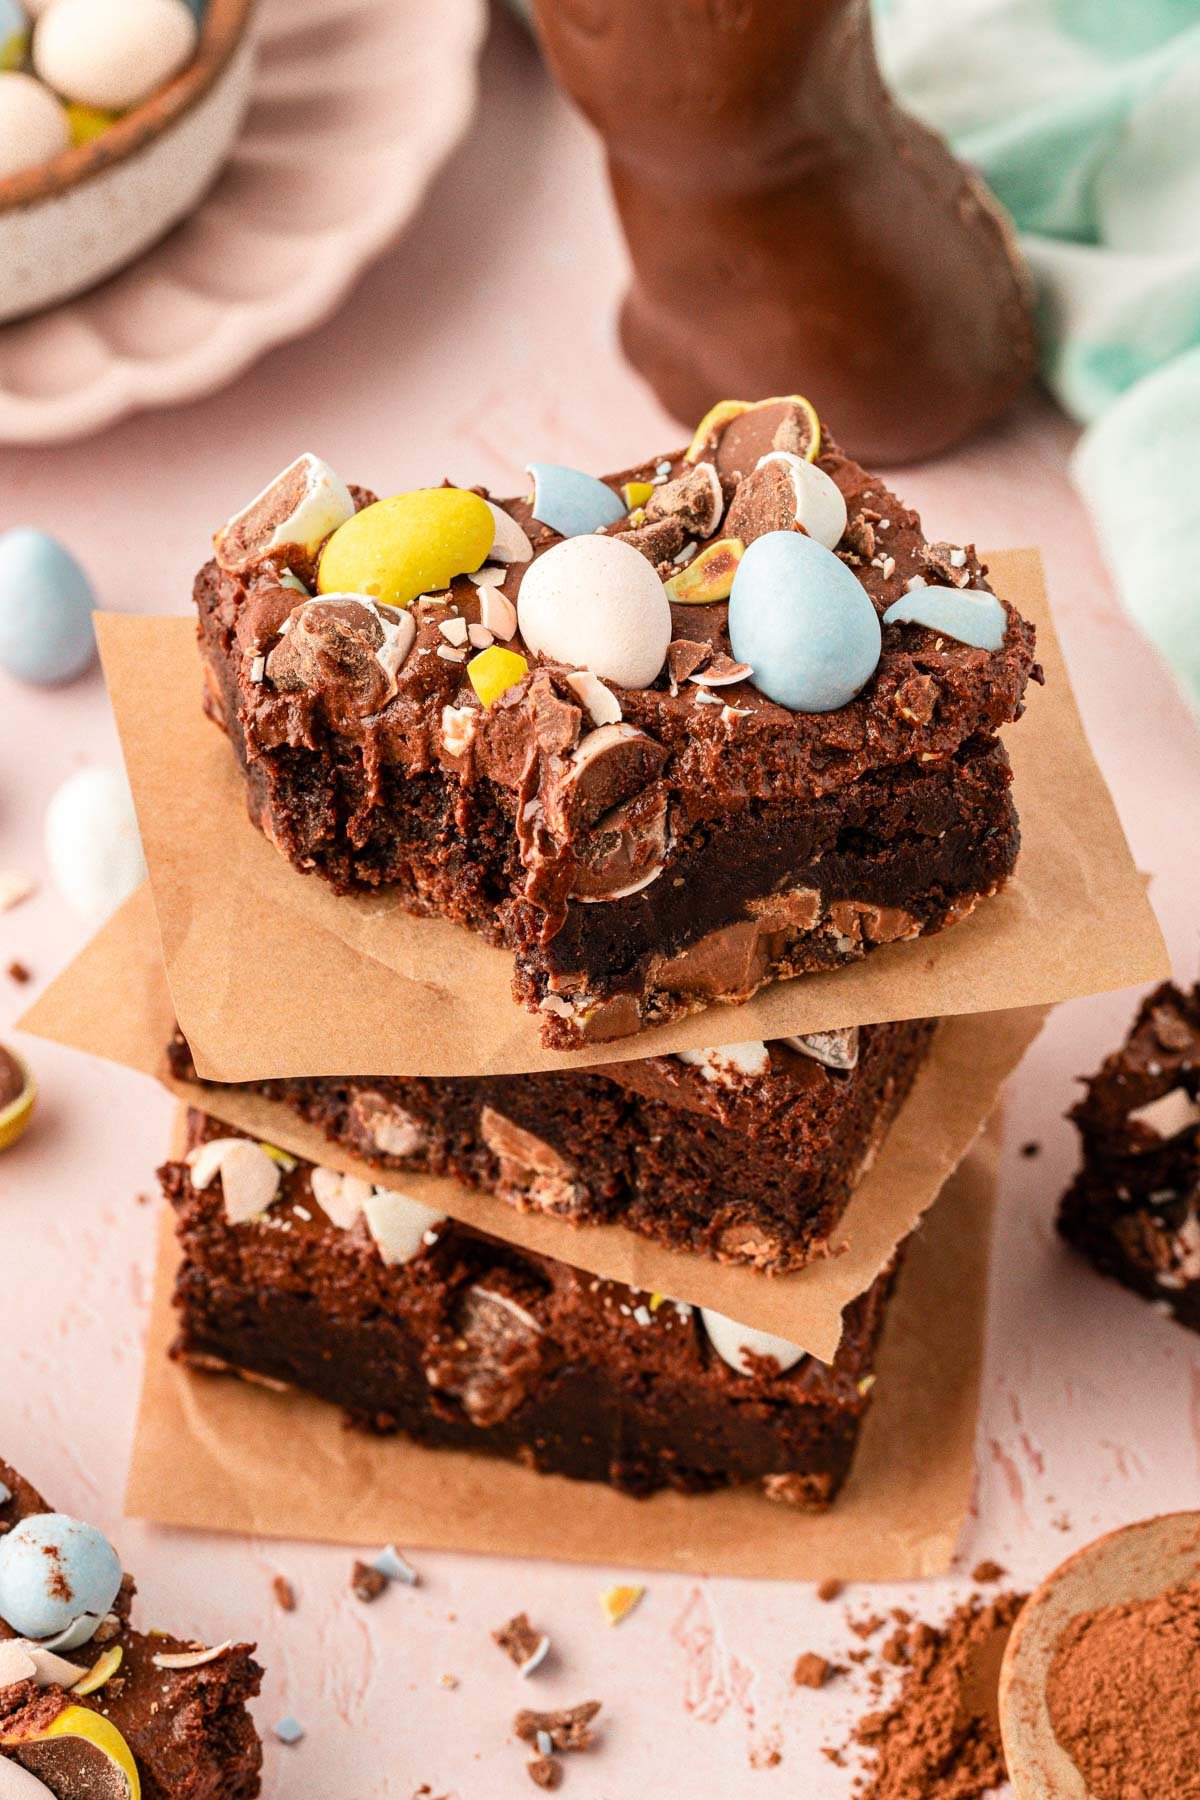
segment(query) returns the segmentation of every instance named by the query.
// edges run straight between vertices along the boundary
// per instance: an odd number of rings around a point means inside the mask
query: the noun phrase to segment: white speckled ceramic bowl
[[[75,147],[48,164],[0,180],[0,323],[31,314],[91,287],[130,262],[194,209],[216,176],[236,136],[250,97],[253,54],[248,28],[254,0],[209,0],[197,55],[188,68],[90,144]]]

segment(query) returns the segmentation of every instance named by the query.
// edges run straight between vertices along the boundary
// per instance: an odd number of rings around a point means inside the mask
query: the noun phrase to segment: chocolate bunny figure
[[[533,0],[541,38],[554,71],[604,138],[612,187],[632,258],[634,282],[622,308],[621,337],[627,354],[674,416],[694,424],[715,400],[800,392],[809,396],[851,452],[865,460],[896,464],[940,453],[1003,413],[1033,372],[1035,351],[1028,287],[1007,217],[975,176],[955,160],[941,139],[901,111],[884,87],[874,54],[868,0]]]

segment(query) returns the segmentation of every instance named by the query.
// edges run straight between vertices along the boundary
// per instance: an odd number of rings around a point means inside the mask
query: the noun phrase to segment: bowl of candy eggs
[[[0,323],[33,313],[90,288],[130,262],[194,209],[217,175],[237,133],[250,97],[253,54],[248,27],[254,0],[0,0]]]

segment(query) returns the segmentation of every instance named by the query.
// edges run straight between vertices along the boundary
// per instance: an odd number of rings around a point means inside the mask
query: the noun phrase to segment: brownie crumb
[[[835,1666],[827,1659],[814,1652],[803,1652],[797,1659],[793,1669],[793,1681],[795,1685],[815,1689],[823,1688],[835,1672]]]
[[[865,1640],[876,1634],[887,1621],[883,1615],[872,1614],[858,1620],[848,1620],[849,1629],[861,1639]]]
[[[985,1559],[978,1564],[973,1571],[971,1579],[977,1584],[982,1585],[991,1584],[1003,1579],[1007,1572],[1002,1566],[990,1559]]]
[[[381,1572],[363,1561],[356,1560],[353,1566],[351,1585],[353,1592],[361,1602],[370,1603],[379,1597],[388,1585],[387,1577]]]
[[[528,1775],[534,1784],[545,1791],[555,1789],[561,1784],[563,1772],[562,1765],[552,1756],[538,1756],[528,1760],[526,1766]]]
[[[602,1707],[600,1701],[588,1701],[569,1708],[542,1712],[526,1709],[519,1710],[514,1718],[513,1729],[516,1736],[524,1742],[537,1743],[540,1734],[544,1733],[554,1749],[561,1752],[587,1749],[593,1740],[591,1722]]]
[[[832,1578],[827,1578],[819,1584],[816,1591],[818,1600],[827,1603],[834,1601],[844,1592],[844,1584],[839,1580]]]
[[[25,964],[17,960],[13,960],[7,967],[7,974],[10,980],[19,985],[27,985],[32,978],[31,972]]]
[[[493,1640],[523,1674],[531,1673],[544,1659],[549,1649],[549,1639],[532,1626],[526,1613],[520,1612],[491,1634]]]
[[[1035,1158],[1040,1155],[1042,1146],[1038,1141],[1029,1141],[1022,1145],[1021,1150],[1021,1155],[1026,1158]]]
[[[272,1592],[279,1607],[286,1612],[293,1612],[296,1607],[296,1601],[295,1592],[291,1584],[285,1577],[278,1575],[273,1578],[272,1585]]]

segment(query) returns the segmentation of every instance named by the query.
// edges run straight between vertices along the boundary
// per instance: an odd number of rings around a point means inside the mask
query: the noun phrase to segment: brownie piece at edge
[[[1070,1113],[1082,1136],[1083,1166],[1060,1204],[1057,1227],[1065,1239],[1100,1270],[1147,1298],[1183,1324],[1200,1331],[1200,984],[1189,994],[1165,982],[1143,1001],[1125,1043],[1108,1057]]]
[[[847,1310],[844,1334],[832,1366],[804,1357],[784,1371],[771,1358],[732,1368],[715,1348],[713,1315],[609,1283],[444,1220],[429,1229],[403,1260],[386,1263],[361,1211],[349,1227],[334,1226],[313,1193],[311,1164],[280,1174],[278,1195],[266,1218],[231,1224],[220,1174],[197,1192],[187,1161],[168,1163],[159,1174],[175,1213],[183,1258],[174,1295],[181,1328],[173,1353],[194,1366],[302,1388],[340,1407],[356,1425],[385,1434],[399,1431],[428,1446],[476,1450],[640,1496],[668,1486],[684,1493],[755,1482],[771,1497],[807,1507],[828,1505],[848,1472],[873,1381],[873,1360],[894,1276],[891,1268]],[[191,1146],[236,1134],[201,1113],[188,1115]]]
[[[119,1648],[123,1655],[114,1679],[88,1697],[53,1686],[38,1688],[31,1680],[0,1688],[0,1734],[9,1735],[33,1724],[42,1727],[70,1704],[103,1714],[123,1735],[137,1764],[144,1800],[252,1800],[260,1794],[261,1744],[245,1703],[259,1692],[262,1670],[253,1659],[254,1644],[236,1643],[211,1662],[192,1669],[160,1670],[151,1660],[156,1654],[185,1652],[200,1646],[164,1633],[144,1634],[130,1625],[130,1605],[137,1589],[126,1575],[102,1644],[98,1639],[62,1655],[78,1665],[81,1677],[95,1662],[102,1649]],[[0,1459],[0,1486],[9,1493],[0,1503],[0,1530],[8,1531],[26,1517],[53,1510],[31,1484],[12,1467]],[[0,1617],[0,1641],[18,1635]],[[15,1745],[0,1746],[0,1755],[20,1761]],[[36,1770],[43,1780],[51,1779],[47,1770]]]
[[[578,1224],[620,1223],[664,1245],[776,1273],[794,1272],[821,1253],[901,1107],[932,1043],[933,1021],[915,1020],[862,1027],[848,1036],[858,1047],[853,1069],[832,1069],[781,1040],[762,1047],[770,1072],[751,1076],[719,1062],[704,1069],[672,1056],[578,1071],[493,1077],[287,1079],[256,1084],[257,1090],[320,1126],[330,1140],[386,1172],[415,1169],[450,1175],[527,1211],[544,1211]],[[169,1051],[173,1071],[182,1079],[196,1080],[185,1042],[178,1033]]]

